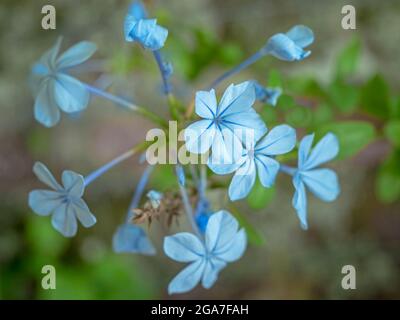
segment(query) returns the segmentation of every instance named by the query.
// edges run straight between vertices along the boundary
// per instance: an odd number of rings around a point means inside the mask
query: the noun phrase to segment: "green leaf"
[[[400,119],[393,119],[395,120],[391,120],[385,125],[384,130],[385,135],[389,140],[396,148],[400,148]]]
[[[373,125],[367,122],[361,121],[345,121],[341,122],[331,123],[323,126],[317,130],[317,137],[320,138],[324,135],[329,132],[336,134],[339,140],[340,145],[340,149],[338,157],[340,159],[348,158],[356,154],[374,140],[376,136],[375,129]]]
[[[361,91],[361,106],[366,112],[378,117],[384,119],[388,118],[390,109],[389,104],[389,90],[388,86],[383,77],[379,75],[375,75],[364,85]]]
[[[282,77],[280,73],[275,69],[274,69],[270,71],[268,75],[268,79],[267,83],[268,87],[278,87],[282,88],[283,84]]]
[[[283,94],[279,97],[276,108],[278,110],[286,111],[296,106],[296,104],[293,97],[289,95],[285,94]]]
[[[302,106],[296,106],[296,107],[286,113],[285,118],[286,122],[290,125],[296,127],[302,127],[302,128],[306,127],[311,124],[312,118],[312,112],[310,108]]]
[[[356,39],[351,41],[349,45],[340,52],[337,58],[336,65],[336,74],[337,78],[343,78],[348,76],[352,74],[356,71],[358,64],[360,56],[361,50],[361,45],[360,40]]]
[[[346,113],[353,113],[357,109],[359,101],[360,93],[359,89],[354,86],[346,84],[340,81],[334,81],[330,86],[328,90],[328,94],[333,105],[338,108],[341,112]]]
[[[322,103],[316,108],[312,114],[313,118],[312,122],[314,126],[318,127],[319,126],[326,123],[331,121],[333,117],[333,113],[332,109],[328,104],[324,103]]]
[[[375,188],[376,186],[376,193],[379,200],[385,203],[391,203],[395,201],[400,198],[400,165],[399,167],[400,159],[400,152],[395,152],[383,163],[378,173]]]
[[[252,190],[248,196],[247,201],[250,207],[255,210],[259,210],[265,208],[273,199],[275,195],[275,188],[273,187],[269,188],[265,188],[260,182],[257,178],[255,185]]]
[[[396,118],[400,118],[400,98],[396,97],[392,97],[389,104],[389,111],[390,117],[391,119]]]

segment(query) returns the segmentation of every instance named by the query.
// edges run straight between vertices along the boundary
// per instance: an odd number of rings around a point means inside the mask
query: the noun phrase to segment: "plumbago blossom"
[[[164,92],[172,120],[179,119],[179,127],[185,128],[183,134],[185,150],[194,155],[204,155],[205,163],[173,163],[178,187],[162,193],[156,190],[147,190],[148,181],[156,165],[150,161],[145,167],[141,156],[140,163],[144,166],[142,175],[137,183],[125,217],[113,235],[112,246],[116,253],[153,255],[158,252],[140,223],[151,222],[152,215],[169,227],[174,219],[182,219],[179,213],[184,212],[192,231],[165,236],[163,246],[164,254],[175,261],[189,263],[168,285],[169,294],[188,292],[199,284],[208,289],[214,285],[222,269],[243,256],[247,245],[246,231],[240,225],[236,217],[237,211],[234,202],[247,197],[258,178],[264,189],[274,186],[278,173],[284,173],[292,176],[295,192],[292,203],[298,215],[302,228],[307,229],[307,189],[322,201],[333,201],[339,194],[340,189],[337,176],[333,170],[318,167],[336,156],[339,150],[338,140],[332,133],[328,133],[312,148],[314,134],[306,135],[299,144],[297,169],[282,162],[294,155],[297,138],[295,129],[283,123],[269,129],[257,111],[261,101],[263,109],[276,105],[282,89],[265,86],[256,80],[250,80],[228,86],[223,92],[219,90],[219,85],[233,75],[238,73],[267,55],[286,61],[300,61],[310,56],[311,51],[305,49],[314,41],[313,31],[302,25],[295,26],[285,33],[275,34],[254,54],[237,66],[223,74],[209,85],[196,91],[194,99],[187,107],[175,97],[170,83],[172,64],[164,60],[161,50],[166,42],[169,30],[158,25],[156,19],[149,19],[144,5],[136,0],[128,9],[121,32],[128,43],[137,43],[152,56],[159,69]],[[83,111],[89,104],[90,97],[94,95],[153,122],[163,132],[169,132],[168,120],[157,115],[150,110],[88,83],[83,82],[70,75],[70,70],[85,62],[95,53],[96,45],[87,41],[80,42],[60,54],[61,37],[54,46],[41,57],[32,68],[31,85],[34,96],[34,117],[42,126],[51,127],[60,122],[60,110],[69,114]],[[85,189],[112,168],[131,157],[144,155],[151,143],[144,141],[116,157],[85,176],[69,170],[63,171],[60,185],[43,163],[34,163],[33,171],[39,180],[52,190],[37,189],[30,192],[28,202],[33,212],[41,216],[50,216],[53,227],[65,237],[75,236],[78,231],[78,221],[86,228],[94,226],[97,220],[82,198]],[[207,181],[210,174],[221,176],[232,176],[227,192],[235,215],[219,208],[219,204],[211,202],[207,195],[213,188]]]

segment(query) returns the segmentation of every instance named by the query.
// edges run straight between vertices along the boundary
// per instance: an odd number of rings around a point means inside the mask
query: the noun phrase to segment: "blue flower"
[[[209,165],[210,169],[219,174],[228,174],[235,171],[233,178],[229,187],[229,197],[233,201],[245,198],[250,192],[254,185],[258,173],[259,178],[262,185],[267,188],[273,185],[280,166],[279,162],[274,159],[275,155],[280,155],[291,151],[294,147],[296,143],[296,133],[294,129],[287,125],[280,125],[275,127],[264,137],[255,144],[251,142],[246,144],[241,157],[236,164],[228,166],[224,165]]]
[[[207,225],[205,235],[205,241],[201,240],[192,234],[185,232],[166,237],[164,241],[164,250],[166,255],[172,259],[179,262],[190,262],[190,264],[179,273],[170,283],[168,287],[169,294],[178,293],[183,293],[191,290],[201,281],[203,287],[208,289],[213,286],[218,277],[219,272],[230,262],[238,260],[243,254],[246,248],[247,241],[244,229],[238,230],[239,225],[236,219],[227,211],[219,211],[211,216]]]
[[[140,43],[143,47],[152,51],[158,50],[163,47],[168,35],[168,30],[158,25],[156,19],[148,19],[147,14],[143,6],[140,2],[135,2],[131,4],[131,5],[125,18],[124,24],[124,28],[125,40],[129,42],[136,42]]]
[[[262,50],[263,54],[270,54],[281,60],[290,61],[302,60],[310,55],[312,51],[306,51],[303,49],[313,43],[314,39],[314,35],[311,29],[305,26],[298,25],[290,29],[286,34],[280,33],[276,34],[269,39],[267,43]]]
[[[156,251],[152,243],[151,243],[143,229],[137,226],[130,223],[126,223],[118,227],[118,228],[113,237],[113,248],[114,252],[119,253],[138,253],[146,255],[155,255]]]
[[[57,124],[60,119],[60,109],[65,112],[71,114],[79,112],[85,109],[89,102],[90,95],[84,84],[67,73],[69,69],[88,60],[96,50],[96,45],[86,41],[80,42],[70,48],[58,57],[61,41],[60,37],[54,46],[42,56],[38,62],[32,67],[31,84],[35,96],[34,113],[35,119],[46,127],[51,127]]]
[[[93,226],[96,222],[96,218],[90,211],[88,207],[82,198],[84,191],[84,179],[80,174],[67,170],[62,173],[62,186],[56,181],[54,177],[45,165],[37,161],[33,167],[33,171],[39,180],[54,190],[34,190],[29,193],[29,205],[34,212],[39,215],[44,216],[52,215],[52,224],[54,228],[66,237],[71,237],[77,234],[77,218],[83,226],[87,228]]]
[[[329,133],[324,136],[311,151],[311,148],[315,134],[308,135],[303,138],[300,143],[298,155],[298,169],[294,172],[293,179],[293,184],[296,190],[292,202],[293,206],[296,210],[303,229],[307,229],[307,204],[306,187],[317,197],[324,201],[330,202],[336,199],[340,192],[340,188],[337,175],[332,169],[314,169],[318,166],[336,157],[339,151],[339,145],[336,135]]]
[[[150,190],[147,194],[147,198],[150,200],[151,206],[155,209],[157,209],[160,205],[161,201],[163,198],[163,194],[160,192],[154,190]]]
[[[254,86],[249,81],[236,85],[231,84],[225,91],[221,100],[218,105],[216,98],[214,89],[207,91],[197,91],[195,101],[195,112],[204,119],[196,122],[186,128],[185,133],[185,141],[187,150],[193,153],[200,154],[205,153],[211,148],[212,154],[209,160],[212,163],[223,163],[227,164],[232,163],[241,155],[243,149],[242,142],[244,134],[251,134],[257,139],[264,135],[267,129],[263,121],[252,107],[255,101],[255,93]]]
[[[278,99],[283,91],[278,87],[276,88],[271,88],[265,87],[260,84],[256,81],[252,81],[253,84],[255,89],[256,99],[264,103],[267,103],[273,106],[276,106]]]

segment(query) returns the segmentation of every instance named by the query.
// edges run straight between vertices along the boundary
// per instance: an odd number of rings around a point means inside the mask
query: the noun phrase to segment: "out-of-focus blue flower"
[[[255,90],[253,85],[249,81],[236,85],[231,84],[225,91],[221,100],[218,105],[216,98],[214,89],[207,91],[197,91],[195,101],[195,111],[203,120],[195,122],[186,128],[185,133],[185,141],[187,150],[193,153],[199,154],[206,153],[211,147],[212,153],[209,161],[216,164],[220,163],[229,164],[235,163],[236,159],[241,156],[243,148],[242,143],[243,138],[248,134],[252,135],[257,139],[263,136],[267,130],[263,121],[252,107],[255,101]]]
[[[208,289],[214,284],[218,277],[219,272],[230,262],[238,260],[243,254],[246,248],[247,241],[244,229],[239,230],[239,225],[236,219],[227,211],[219,211],[211,216],[206,227],[205,238],[204,242],[191,233],[185,232],[166,237],[164,241],[164,251],[167,256],[176,261],[181,262],[190,262],[190,264],[177,275],[170,283],[168,287],[169,294],[178,293],[183,293],[191,290],[201,281],[203,287]]]
[[[303,229],[307,229],[307,202],[306,187],[317,197],[322,200],[329,202],[336,199],[340,192],[340,188],[337,175],[332,169],[314,169],[318,166],[335,158],[339,151],[339,145],[337,137],[333,133],[327,133],[311,151],[311,148],[315,134],[307,135],[301,140],[298,153],[298,169],[294,172],[293,179],[293,184],[296,190],[292,202],[293,206],[296,210]]]
[[[163,47],[168,35],[168,30],[158,25],[156,19],[148,19],[147,14],[143,5],[139,2],[135,2],[131,4],[131,5],[125,18],[124,25],[124,30],[125,40],[129,42],[136,42],[140,43],[143,47],[152,51],[158,50]]]
[[[182,165],[178,164],[175,167],[176,177],[177,175],[179,185],[182,187],[184,187],[185,186],[186,180],[184,169],[183,169]]]
[[[65,112],[71,114],[79,112],[85,109],[88,104],[90,95],[84,84],[67,73],[69,69],[86,61],[93,55],[96,50],[96,44],[85,41],[80,42],[70,48],[58,57],[61,44],[61,38],[59,38],[54,46],[42,56],[38,62],[34,64],[30,81],[31,86],[35,97],[34,112],[35,119],[46,127],[51,127],[57,124],[60,119],[60,109]]]
[[[130,223],[126,223],[118,227],[118,228],[113,237],[113,248],[114,252],[119,253],[138,253],[146,255],[155,255],[156,251],[153,245],[142,228],[139,227]]]
[[[264,54],[270,54],[281,60],[289,61],[302,60],[310,55],[312,51],[306,51],[303,49],[313,43],[314,39],[314,35],[311,29],[305,26],[301,25],[296,25],[285,34],[281,33],[276,34],[270,38],[265,46],[263,47],[262,52]]]
[[[83,226],[87,228],[93,226],[96,222],[96,218],[90,211],[88,207],[82,198],[84,191],[84,179],[81,175],[69,170],[63,171],[62,176],[62,186],[57,182],[54,177],[45,165],[37,161],[33,167],[33,171],[39,180],[54,190],[34,190],[29,193],[29,205],[34,212],[39,215],[44,216],[52,214],[52,224],[54,228],[66,237],[71,237],[77,234],[77,218]]]
[[[155,209],[157,209],[160,205],[161,201],[163,197],[163,194],[160,192],[154,190],[150,190],[146,195],[149,200],[150,200],[151,206]]]
[[[204,234],[207,226],[210,216],[211,218],[212,212],[203,211],[201,212],[195,216],[195,220],[198,227],[201,233]]]
[[[273,106],[276,106],[278,99],[283,91],[278,87],[276,88],[271,88],[265,87],[260,84],[256,81],[252,81],[253,84],[255,89],[256,99],[264,103],[267,103]]]
[[[273,185],[280,166],[279,162],[274,159],[275,156],[289,152],[293,149],[296,143],[296,133],[294,129],[287,125],[280,125],[275,127],[264,137],[254,144],[254,142],[246,142],[246,148],[243,149],[242,155],[235,165],[230,166],[222,165],[209,165],[210,169],[219,174],[227,174],[235,172],[229,187],[229,198],[234,201],[245,198],[250,192],[254,185],[256,179],[257,173],[262,185],[267,188]]]

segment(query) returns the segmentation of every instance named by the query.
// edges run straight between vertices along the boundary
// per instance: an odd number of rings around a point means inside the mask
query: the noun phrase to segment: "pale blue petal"
[[[56,68],[56,64],[57,56],[59,52],[61,45],[62,41],[62,37],[58,37],[57,41],[56,42],[53,47],[43,54],[39,61],[39,63],[45,66],[50,70],[54,69]]]
[[[292,202],[293,207],[296,209],[298,218],[299,218],[301,226],[304,229],[308,229],[307,218],[307,198],[305,186],[300,177],[299,174],[295,174],[293,178],[293,184],[295,188],[295,193]]]
[[[229,164],[225,164],[215,163],[214,165],[212,157],[209,157],[207,164],[210,169],[215,173],[219,175],[224,175],[232,173],[238,169],[246,160],[247,159],[247,155],[243,155],[243,156],[236,160],[235,163]]]
[[[303,25],[296,25],[287,32],[286,35],[295,42],[295,44],[303,48],[307,47],[308,46],[313,43],[314,39],[314,35],[312,30],[309,28]]]
[[[88,228],[92,226],[97,222],[96,218],[91,212],[84,200],[80,198],[76,199],[74,199],[71,203],[72,209],[74,213],[77,218],[85,228]]]
[[[225,246],[230,243],[237,233],[239,226],[238,222],[228,211],[222,210],[211,215],[208,222],[206,229],[205,236],[205,241],[206,247],[208,252],[212,254]]]
[[[81,111],[85,109],[89,103],[89,99],[90,95],[88,91],[84,85],[78,80],[68,75],[58,72],[55,85],[55,98],[58,105],[64,112],[69,113],[73,113]]]
[[[200,91],[196,92],[195,103],[195,108],[196,114],[203,118],[208,119],[212,119],[215,117],[217,110],[217,102],[214,88],[209,91]]]
[[[133,41],[137,41],[144,47],[152,51],[161,49],[163,47],[168,35],[168,30],[156,24],[156,19],[143,19],[138,21],[133,25],[133,29],[127,34],[131,37]]]
[[[82,41],[67,49],[57,60],[57,67],[59,69],[72,67],[82,63],[89,59],[95,52],[97,48],[96,44],[88,41]]]
[[[219,247],[213,252],[214,256],[226,262],[234,262],[242,257],[246,249],[247,243],[247,239],[245,229],[240,229],[231,240],[223,246]]]
[[[205,265],[205,261],[203,259],[199,259],[191,264],[185,268],[172,279],[168,287],[168,293],[170,294],[187,292],[193,289],[199,282],[203,274]]]
[[[253,105],[255,101],[255,90],[253,85],[250,81],[246,81],[237,85],[231,84],[225,91],[218,106],[217,115],[220,117],[224,116],[224,117],[234,113],[248,111]]]
[[[71,196],[78,197],[78,198],[82,197],[82,196],[84,192],[84,180],[83,176],[74,172],[69,170],[65,170],[62,174],[62,181],[64,188],[68,193]]]
[[[266,155],[278,155],[290,152],[294,147],[296,143],[296,131],[291,127],[287,125],[280,125],[275,127],[261,140],[257,144],[255,149],[256,153],[260,153]]]
[[[233,132],[233,131],[227,128],[222,128],[222,130],[216,130],[215,132],[214,139],[212,144],[211,165],[231,165],[236,163],[241,157],[243,152],[243,148],[242,144],[237,136]]]
[[[249,108],[246,112],[240,112],[226,115],[222,122],[223,126],[227,127],[233,131],[246,146],[249,142],[251,143],[260,139],[267,132],[267,128],[263,120],[253,108]],[[251,141],[246,141],[250,139]]]
[[[135,40],[134,39],[133,35],[131,35],[131,33],[138,20],[132,15],[128,14],[125,18],[124,23],[124,33],[125,41],[131,42]]]
[[[255,162],[259,178],[262,185],[267,188],[271,187],[274,183],[280,167],[279,162],[265,155],[261,154],[257,154],[255,158]]]
[[[268,42],[265,48],[266,51],[277,58],[286,61],[290,61],[301,60],[309,56],[311,52],[309,51],[305,51],[286,35],[281,33],[280,33],[271,37]]]
[[[250,192],[254,185],[256,177],[256,167],[253,159],[249,159],[238,169],[233,177],[229,187],[229,197],[231,201],[239,200],[245,198]]]
[[[60,111],[57,105],[54,94],[55,94],[55,83],[53,79],[46,79],[41,84],[37,95],[35,100],[34,109],[34,115],[35,119],[43,125],[47,127],[51,127],[55,125],[59,122],[60,118]]]
[[[34,173],[40,181],[57,191],[63,190],[63,189],[59,183],[57,182],[52,174],[44,164],[40,162],[35,162],[34,166],[33,167],[33,171]]]
[[[174,235],[165,237],[164,242],[164,251],[167,256],[176,261],[183,262],[191,262],[200,259],[204,256],[205,252],[204,247],[202,243],[197,237],[190,233],[183,232]]]
[[[51,221],[54,228],[66,237],[72,237],[76,235],[77,231],[77,221],[75,216],[73,210],[71,210],[71,204],[67,203],[63,203],[58,207],[55,210]]]
[[[201,120],[193,123],[186,128],[184,132],[184,136],[186,149],[190,152],[197,154],[202,154],[206,152],[210,149],[212,142],[213,144],[214,136],[216,131],[213,122],[209,120]]]
[[[340,193],[340,188],[337,175],[333,170],[329,169],[317,169],[301,172],[301,178],[302,180],[312,193],[320,199],[328,202],[332,201],[336,199]]]
[[[132,16],[134,19],[138,20],[143,19],[147,17],[147,13],[145,8],[141,1],[135,1],[131,3],[128,9],[128,14]]]
[[[147,236],[143,229],[135,225],[127,223],[119,226],[116,232],[113,237],[113,248],[114,252],[119,253],[138,253],[146,255],[155,255],[156,251],[153,245]]]
[[[55,191],[45,190],[34,190],[29,193],[29,198],[28,202],[30,207],[36,214],[44,216],[50,215],[62,202],[62,198],[59,192]]]
[[[336,157],[339,151],[339,143],[336,135],[331,133],[327,133],[317,144],[312,150],[309,156],[303,166],[301,170],[308,170],[316,167],[322,164],[331,160]]]
[[[202,279],[202,286],[207,289],[211,288],[217,280],[219,272],[226,266],[226,262],[216,259],[209,259],[206,263]]]
[[[299,145],[298,156],[298,168],[300,169],[304,168],[306,162],[310,153],[314,137],[314,134],[309,134],[311,135],[304,136]]]

